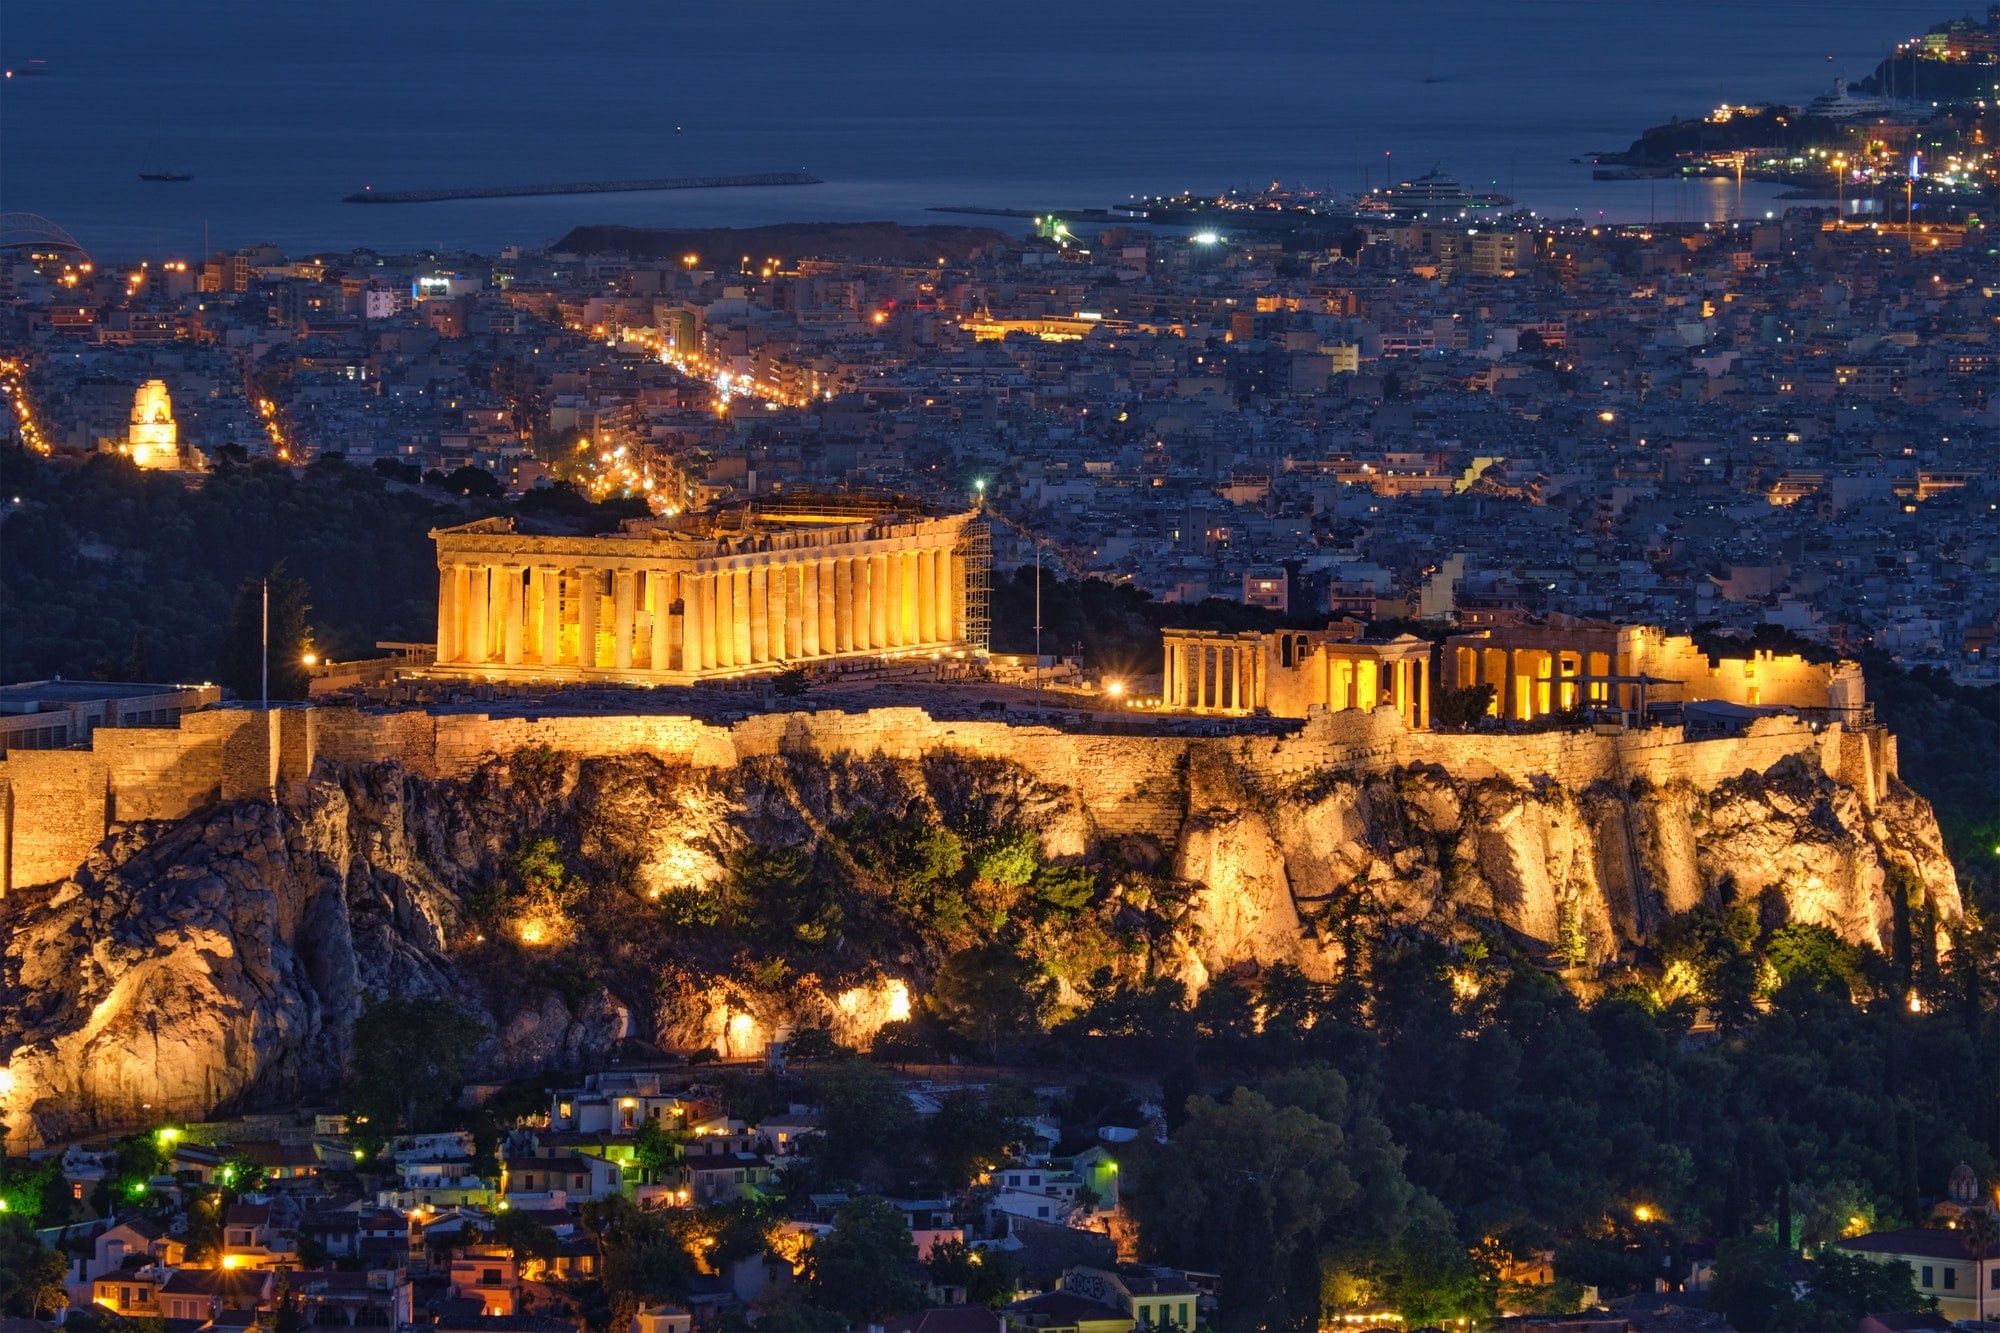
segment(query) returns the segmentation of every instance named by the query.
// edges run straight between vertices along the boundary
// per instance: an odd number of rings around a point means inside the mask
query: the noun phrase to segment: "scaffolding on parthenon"
[[[963,560],[965,572],[965,639],[974,652],[983,656],[990,653],[991,609],[991,529],[983,519],[975,519],[962,530],[955,551]]]

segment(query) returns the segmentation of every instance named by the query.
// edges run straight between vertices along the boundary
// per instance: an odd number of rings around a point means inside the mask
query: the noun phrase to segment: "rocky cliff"
[[[1285,962],[1324,977],[1341,969],[1343,928],[1362,918],[1464,937],[1478,931],[1606,962],[1633,955],[1665,916],[1702,902],[1751,902],[1766,922],[1823,922],[1854,941],[1884,946],[1903,904],[1955,917],[1959,893],[1927,804],[1892,780],[1874,802],[1798,754],[1710,785],[1473,777],[1430,763],[1274,776],[1244,763],[1237,742],[1196,742],[1152,772],[1125,776],[1171,802],[1168,836],[1107,828],[1081,793],[1017,764],[938,746],[895,758],[783,753],[703,768],[640,754],[581,758],[534,747],[448,777],[325,759],[278,803],[233,802],[180,820],[119,826],[68,879],[11,896],[0,984],[0,1050],[8,1053],[7,1119],[18,1144],[324,1093],[339,1083],[356,1017],[374,996],[441,995],[483,1015],[490,1031],[477,1063],[494,1077],[575,1065],[625,1039],[748,1055],[789,1024],[821,1024],[853,1043],[903,1015],[952,953],[1000,939],[1048,962],[1056,1011],[1091,972],[1176,975],[1197,988],[1222,967]],[[1031,833],[1041,869],[1070,867],[1091,895],[1079,906],[971,854],[949,863],[950,850],[1002,845],[1008,831]],[[743,901],[742,849],[799,849],[801,870],[764,914]],[[545,838],[562,866],[552,882],[524,884],[517,858]]]

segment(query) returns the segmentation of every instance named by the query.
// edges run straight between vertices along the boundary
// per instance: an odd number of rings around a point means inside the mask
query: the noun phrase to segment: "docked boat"
[[[141,182],[188,182],[194,179],[191,173],[176,171],[157,165],[153,161],[152,149],[150,145],[145,160],[142,164],[138,174]]]

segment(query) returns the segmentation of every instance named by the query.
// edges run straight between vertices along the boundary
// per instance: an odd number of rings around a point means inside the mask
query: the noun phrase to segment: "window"
[[[1989,1275],[1990,1279],[1989,1285],[1991,1290],[2000,1291],[2000,1267],[1990,1271]]]
[[[1956,1286],[1956,1267],[1946,1267],[1943,1271],[1943,1287],[1947,1290],[1953,1290]]]
[[[500,1269],[487,1269],[482,1271],[481,1280],[481,1285],[490,1286],[497,1286],[502,1284],[502,1274]]]
[[[1181,1302],[1178,1306],[1178,1323],[1181,1328],[1187,1329],[1192,1327],[1189,1318],[1189,1305],[1185,1302]]]
[[[1929,1265],[1923,1265],[1921,1271],[1921,1276],[1920,1285],[1927,1288],[1934,1285],[1933,1268]]]
[[[1143,1325],[1151,1323],[1151,1307],[1142,1305],[1138,1307],[1137,1313],[1139,1322]]]

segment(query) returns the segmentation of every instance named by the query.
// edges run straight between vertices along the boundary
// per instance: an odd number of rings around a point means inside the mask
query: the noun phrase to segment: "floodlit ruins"
[[[439,576],[436,672],[481,678],[679,684],[851,657],[983,651],[986,646],[987,555],[976,510],[940,515],[910,505],[841,500],[744,506],[715,513],[627,521],[617,533],[593,538],[518,534],[508,519],[488,519],[436,532]]]

